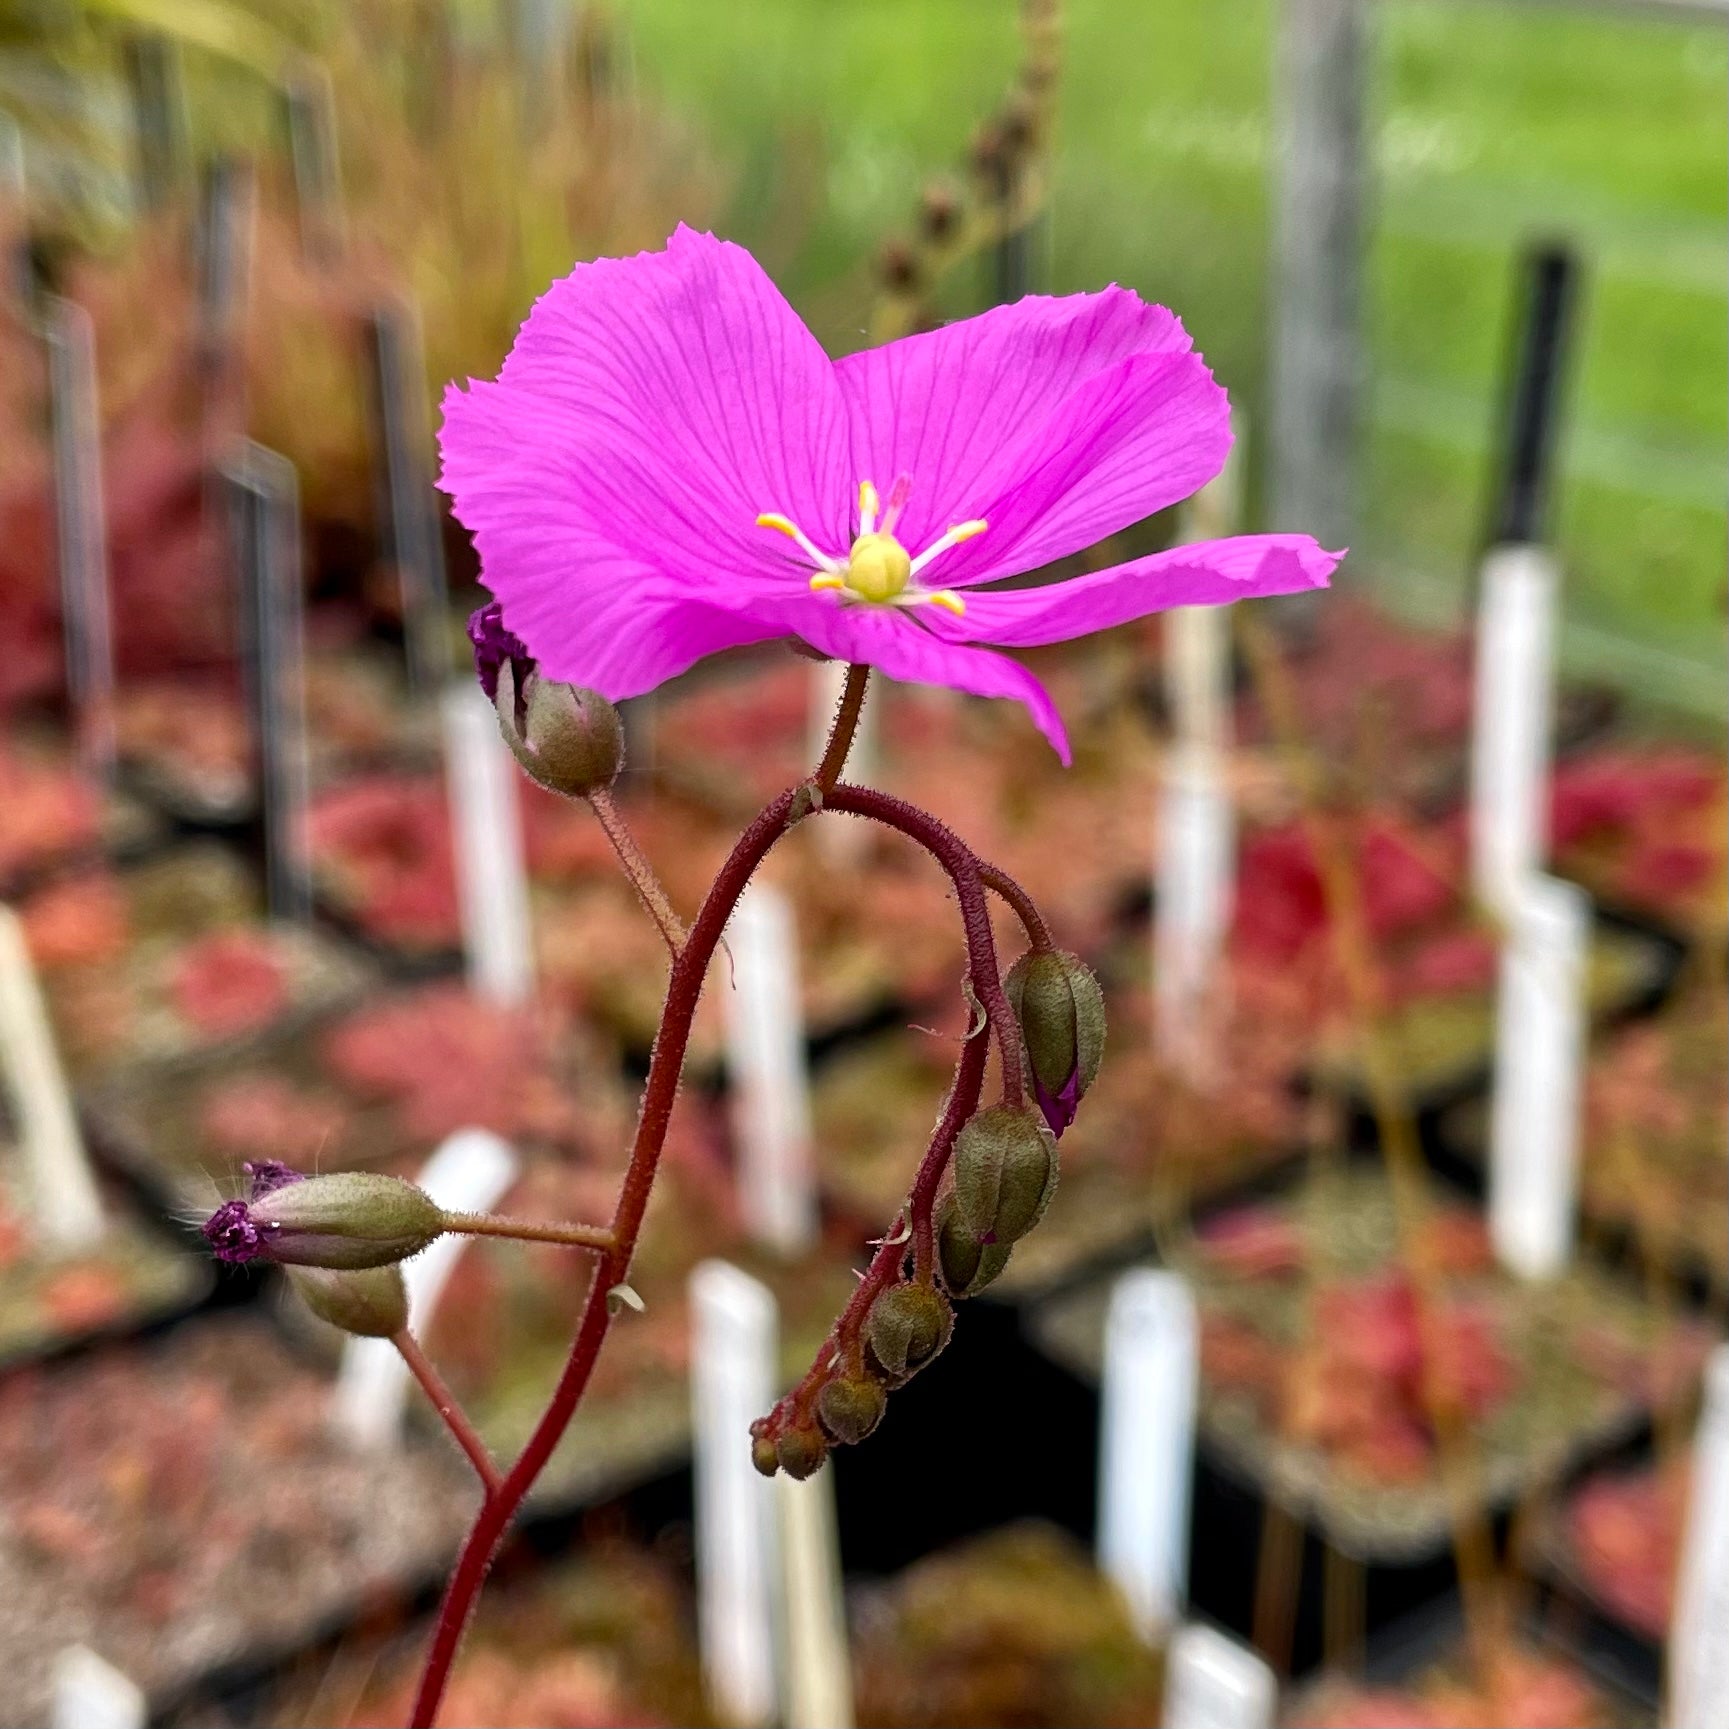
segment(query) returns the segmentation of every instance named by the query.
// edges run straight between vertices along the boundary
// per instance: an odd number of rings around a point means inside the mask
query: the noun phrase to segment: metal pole
[[[1310,532],[1331,548],[1351,544],[1357,529],[1357,472],[1366,367],[1360,315],[1366,174],[1364,91],[1369,47],[1366,0],[1283,0],[1279,18],[1275,83],[1274,248],[1271,395],[1271,524],[1283,530]]]

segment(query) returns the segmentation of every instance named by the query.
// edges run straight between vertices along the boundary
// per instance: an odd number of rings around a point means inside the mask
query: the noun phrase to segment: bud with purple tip
[[[1094,974],[1077,956],[1062,950],[1034,950],[1020,956],[1004,979],[1004,989],[1021,1024],[1026,1060],[1034,1094],[1052,1134],[1058,1136],[1073,1122],[1079,1100],[1095,1080],[1102,1058],[1105,1035],[1104,995]]]
[[[299,1179],[220,1207],[203,1225],[203,1235],[218,1259],[236,1265],[263,1259],[289,1265],[351,1270],[388,1266],[416,1254],[446,1230],[444,1213],[425,1192],[404,1180],[378,1173],[346,1172]]]

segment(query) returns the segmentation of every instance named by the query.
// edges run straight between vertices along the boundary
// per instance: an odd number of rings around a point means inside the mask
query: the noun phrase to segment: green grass
[[[1379,187],[1366,287],[1375,384],[1357,565],[1397,589],[1410,580],[1444,594],[1461,584],[1480,525],[1487,449],[1519,248],[1531,236],[1564,233],[1582,248],[1589,270],[1564,447],[1558,535],[1569,577],[1568,620],[1657,651],[1629,659],[1647,669],[1677,654],[1698,670],[1724,657],[1725,464],[1729,457],[1725,275],[1729,34],[1720,26],[1585,7],[1458,0],[1377,0],[1371,111]],[[642,82],[695,119],[735,175],[728,230],[757,248],[833,349],[857,345],[869,296],[867,261],[879,240],[906,222],[922,180],[959,159],[971,127],[1005,89],[1018,51],[1010,0],[624,0]],[[1057,292],[1121,281],[1180,310],[1220,375],[1255,416],[1266,369],[1270,6],[1263,0],[1071,0],[1047,272]]]

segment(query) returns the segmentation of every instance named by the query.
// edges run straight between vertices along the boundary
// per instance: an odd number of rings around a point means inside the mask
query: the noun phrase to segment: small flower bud
[[[302,1265],[286,1269],[292,1286],[314,1315],[346,1333],[363,1337],[390,1338],[408,1325],[408,1301],[405,1283],[399,1265],[344,1271]]]
[[[880,1367],[897,1382],[910,1377],[934,1358],[948,1342],[953,1326],[953,1313],[944,1299],[929,1285],[903,1283],[886,1289],[871,1306],[866,1328],[869,1347]]]
[[[951,1194],[941,1205],[935,1223],[938,1264],[945,1285],[951,1295],[959,1299],[975,1295],[998,1277],[1008,1263],[1012,1245],[1004,1241],[982,1243],[961,1220]]]
[[[779,1437],[775,1445],[778,1464],[793,1480],[804,1480],[820,1469],[827,1456],[827,1443],[818,1429],[813,1427],[788,1430]]]
[[[1094,1082],[1102,1058],[1106,1028],[1103,993],[1094,974],[1074,955],[1065,951],[1034,950],[1020,956],[1004,979],[1004,989],[1020,1023],[1035,1097],[1053,1134],[1059,1136],[1073,1120],[1078,1101]]]
[[[776,1442],[767,1435],[753,1435],[751,1457],[754,1468],[764,1477],[773,1477],[780,1467]]]
[[[584,797],[611,786],[623,763],[623,734],[620,716],[612,704],[593,690],[556,682],[536,674],[519,688],[510,662],[499,669],[495,701],[503,735],[517,761],[531,778],[550,790],[571,797]]]
[[[206,1221],[202,1232],[218,1259],[235,1264],[265,1259],[283,1264],[349,1270],[386,1266],[414,1255],[444,1232],[443,1211],[422,1190],[401,1179],[377,1173],[345,1172],[302,1179],[252,1200],[227,1202]]]
[[[1033,1111],[997,1106],[978,1113],[964,1125],[957,1137],[953,1162],[955,1203],[960,1220],[983,1243],[1012,1243],[1036,1225],[1057,1185],[1056,1139]]]
[[[817,1401],[817,1415],[830,1441],[855,1445],[869,1435],[881,1420],[886,1410],[886,1392],[879,1382],[867,1376],[849,1376],[829,1382],[821,1389]]]

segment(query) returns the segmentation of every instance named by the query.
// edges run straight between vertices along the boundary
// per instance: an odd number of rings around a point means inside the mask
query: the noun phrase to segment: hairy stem
[[[636,841],[606,787],[587,794],[587,800],[645,908],[654,920],[671,954],[676,958],[687,939],[686,930],[651,864]]]
[[[453,1394],[412,1333],[405,1327],[390,1337],[391,1341],[479,1476],[488,1503],[497,1495],[502,1485],[500,1473],[484,1443]]]
[[[1034,949],[1049,952],[1055,945],[1042,915],[1025,889],[1004,871],[993,865],[980,860],[978,871],[980,881],[1009,905],[1019,919]]]
[[[813,777],[824,796],[839,779],[854,740],[862,711],[870,670],[867,664],[856,663],[849,665],[843,692],[822,758]]]
[[[466,1539],[446,1588],[411,1717],[411,1729],[431,1729],[461,1637],[493,1557],[515,1513],[563,1436],[589,1382],[613,1317],[608,1295],[626,1282],[672,1112],[703,979],[737,901],[763,858],[805,811],[808,783],[779,795],[747,828],[718,874],[685,941],[675,954],[628,1163],[610,1229],[611,1243],[600,1250],[569,1356],[541,1419],[495,1493],[489,1495]],[[873,819],[906,834],[930,851],[952,879],[966,932],[971,983],[1002,1054],[1005,1100],[1018,1106],[1024,1100],[1019,1029],[1002,988],[977,859],[951,831],[917,807],[869,789],[837,784],[823,797],[827,807]],[[977,1107],[988,1043],[985,1024],[972,1029],[941,1128],[921,1167],[908,1202],[914,1225],[928,1217],[955,1132]],[[867,1280],[872,1298],[897,1264],[892,1251],[879,1255]],[[863,1286],[846,1311],[858,1322]]]
[[[928,1275],[934,1260],[931,1220],[937,1193],[958,1133],[977,1110],[985,1074],[989,1042],[988,1028],[981,1026],[965,1043],[944,1109],[916,1173],[906,1206],[896,1217],[853,1294],[801,1382],[778,1403],[769,1421],[797,1420],[807,1415],[829,1374],[829,1365],[838,1353],[849,1360],[857,1348],[872,1305],[881,1292],[899,1279],[907,1252],[910,1229],[916,1270]]]
[[[979,862],[969,848],[940,821],[917,807],[878,790],[840,783],[824,795],[827,809],[867,817],[907,835],[926,849],[949,874],[956,893],[967,943],[970,985],[989,1021],[1002,1057],[1004,1103],[1019,1109],[1024,1103],[1020,1029],[1001,982]]]
[[[445,1212],[444,1225],[448,1232],[466,1235],[479,1235],[556,1244],[604,1251],[614,1245],[614,1235],[611,1227],[546,1221],[525,1220],[495,1214]]]

